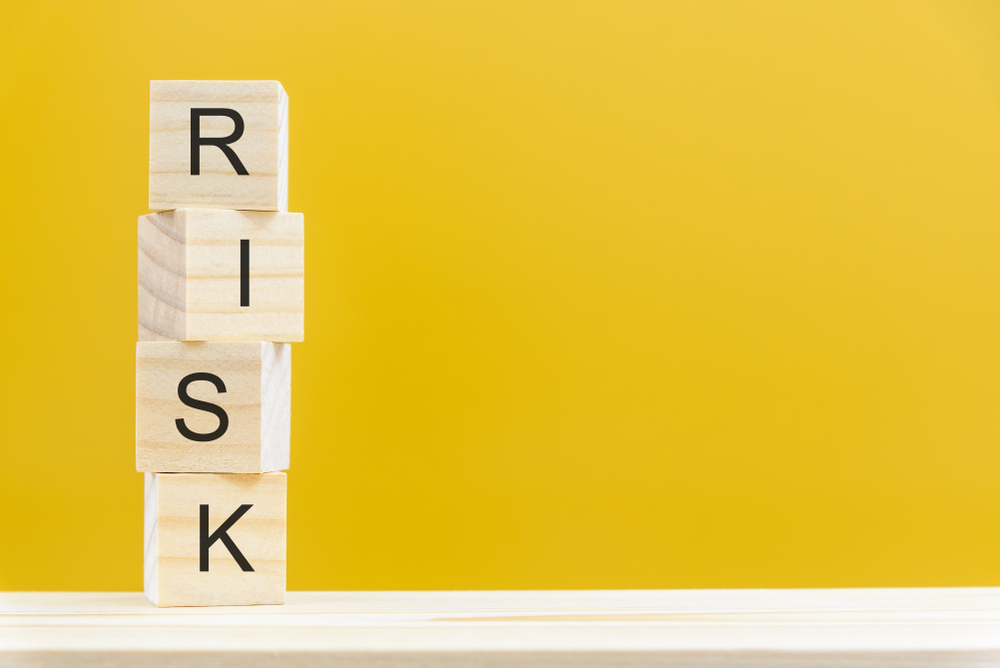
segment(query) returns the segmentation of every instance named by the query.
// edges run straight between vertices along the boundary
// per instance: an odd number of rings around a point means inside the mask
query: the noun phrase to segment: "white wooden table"
[[[631,666],[636,665],[707,666],[1000,666],[1000,588],[942,588],[924,589],[408,592],[290,592],[285,606],[155,609],[139,593],[0,593],[0,665],[97,667],[200,666],[251,668],[257,666]]]

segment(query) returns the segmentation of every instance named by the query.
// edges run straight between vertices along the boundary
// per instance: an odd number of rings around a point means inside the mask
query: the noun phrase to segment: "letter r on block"
[[[234,150],[229,145],[239,140],[245,132],[245,124],[242,115],[234,109],[218,108],[190,108],[191,175],[200,175],[200,149],[202,145],[218,147],[224,154],[238,175],[250,175]],[[200,119],[204,116],[220,116],[230,118],[234,124],[234,131],[226,137],[202,137]]]
[[[288,159],[288,97],[278,81],[150,81],[149,208],[155,212],[195,209],[287,212]]]

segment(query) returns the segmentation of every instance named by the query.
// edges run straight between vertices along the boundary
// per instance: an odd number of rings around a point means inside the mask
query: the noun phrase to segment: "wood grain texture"
[[[807,667],[1000,666],[1000,588],[940,589],[903,589],[454,592],[290,592],[283,607],[153,609],[139,593],[0,593],[0,666],[354,666],[584,666]]]
[[[282,604],[285,599],[285,577],[286,477],[284,473],[254,474],[147,474],[145,480],[145,509],[144,590],[147,598],[159,607]],[[252,568],[250,572],[242,569],[221,539],[209,548],[209,571],[200,571],[200,506],[209,505],[209,536],[245,503],[252,506],[226,532]]]
[[[138,219],[139,340],[273,341],[286,342],[302,341],[304,337],[304,218],[300,213],[271,213],[186,209],[143,216]],[[241,240],[249,240],[249,306],[241,306]]]
[[[141,472],[201,472],[258,473],[288,469],[290,458],[291,345],[266,342],[138,342],[136,349],[136,469]],[[196,380],[185,385],[188,397],[217,405],[225,411],[228,421],[226,431],[212,441],[188,440],[175,421],[182,418],[187,429],[198,434],[210,434],[220,429],[220,417],[208,411],[186,405],[179,398],[178,389],[183,379],[192,373],[208,373],[217,376],[226,387],[223,393],[210,381]]]
[[[288,116],[288,97],[278,81],[150,81],[150,100],[149,207],[152,212],[185,208],[231,209],[287,212]],[[235,152],[248,174],[239,174],[225,153],[217,146],[200,146],[200,174],[192,175],[191,142],[191,108],[223,108],[235,110],[244,120],[244,132],[240,138],[228,145]],[[215,138],[229,137],[234,131],[236,125],[231,118],[214,116],[200,118],[200,137]]]

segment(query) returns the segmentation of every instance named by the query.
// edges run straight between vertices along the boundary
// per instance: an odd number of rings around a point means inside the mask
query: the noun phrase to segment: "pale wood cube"
[[[182,210],[142,216],[138,219],[139,340],[279,341],[284,342],[302,341],[304,336],[304,217],[298,213],[271,213],[197,209]]]
[[[141,472],[200,472],[255,473],[284,470],[290,465],[291,345],[267,342],[205,343],[166,342],[138,342],[136,350],[136,469]]]
[[[288,121],[288,97],[278,81],[150,81],[150,100],[149,209],[155,212],[183,208],[205,208],[274,211],[287,211]]]
[[[159,607],[273,604],[284,604],[286,585],[286,477],[284,473],[252,474],[163,474],[147,473],[145,477],[144,550],[144,591],[148,599]]]

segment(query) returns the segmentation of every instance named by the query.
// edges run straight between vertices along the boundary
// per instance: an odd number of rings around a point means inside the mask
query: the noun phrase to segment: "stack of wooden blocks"
[[[139,335],[136,357],[136,466],[145,476],[145,594],[156,606],[283,604],[286,584],[286,474],[290,457],[291,343],[304,340],[304,222],[302,214],[287,213],[288,100],[277,81],[152,81],[150,97],[149,214],[138,218]]]

